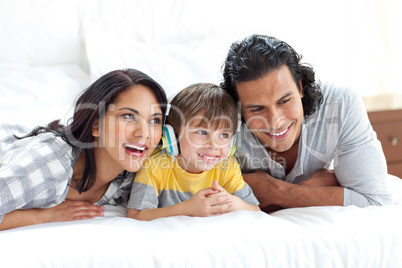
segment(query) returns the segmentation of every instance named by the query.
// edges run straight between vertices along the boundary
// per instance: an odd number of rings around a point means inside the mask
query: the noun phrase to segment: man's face
[[[243,117],[252,132],[265,147],[277,152],[284,152],[289,150],[298,140],[300,136],[302,123],[304,114],[301,99],[303,95],[298,89],[287,66],[286,65],[270,72],[261,78],[246,82],[241,82],[236,84],[237,91],[241,107]]]

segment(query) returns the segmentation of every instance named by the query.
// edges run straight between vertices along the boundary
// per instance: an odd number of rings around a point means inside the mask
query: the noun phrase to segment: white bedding
[[[366,95],[380,90],[379,81],[385,81],[384,91],[399,88],[392,71],[398,70],[399,58],[399,14],[389,1],[368,4],[366,0],[353,4],[345,1],[322,4],[317,1],[314,5],[321,11],[312,16],[297,16],[298,12],[306,15],[311,7],[303,1],[294,2],[292,11],[287,2],[258,0],[252,5],[244,5],[243,1],[192,1],[172,0],[168,1],[134,0],[69,0],[24,0],[14,1],[0,0],[0,123],[15,124],[31,129],[38,125],[45,125],[55,119],[61,119],[64,124],[70,116],[74,98],[96,78],[112,69],[130,67],[142,70],[161,83],[169,96],[190,83],[202,81],[220,82],[220,68],[231,42],[252,33],[270,34],[287,41],[303,54],[305,62],[312,62],[320,79],[350,84]],[[211,218],[172,217],[143,222],[126,218],[126,210],[121,207],[107,207],[106,216],[98,219],[36,225],[0,232],[0,268],[75,267],[203,267],[285,267],[353,267],[386,268],[402,267],[402,205],[378,207],[318,207],[287,209],[270,214],[241,211]],[[402,180],[389,176],[394,204],[402,204]],[[383,20],[367,21],[361,19],[370,9],[374,19],[382,13],[394,28],[382,31]],[[320,39],[306,39],[306,31],[312,27],[320,34]],[[364,62],[375,62],[381,55],[391,55],[373,65],[360,64]],[[346,37],[345,42],[333,42],[333,36]],[[332,52],[323,57],[320,52],[323,47]],[[366,25],[372,25],[374,30],[368,31]],[[377,35],[377,29],[388,34]],[[337,20],[349,15],[349,20]],[[317,21],[322,24],[317,31]]]
[[[125,217],[125,209],[117,207],[107,207],[105,218],[69,222],[44,224],[0,232],[0,242],[1,267],[67,267],[142,267],[254,267],[402,267],[402,206],[392,206],[360,208],[353,206],[347,207],[317,207],[288,209],[276,212],[271,215],[260,212],[239,211],[220,216],[204,218],[180,216],[159,219],[148,222],[134,220]]]
[[[360,208],[352,207],[319,207],[292,209],[287,209],[268,215],[261,212],[237,212],[217,217],[205,218],[175,217],[160,219],[149,222],[142,222],[125,218],[125,209],[109,206],[105,218],[72,222],[43,224],[0,232],[0,267],[12,268],[25,267],[33,268],[38,267],[182,267],[334,267],[402,267],[402,206],[393,206]],[[0,67],[0,112],[0,123],[20,124],[29,129],[37,125],[43,125],[56,118],[67,119],[73,99],[79,91],[87,86],[90,77],[79,66],[65,65],[46,67],[31,67],[24,65],[13,65],[2,63]],[[394,204],[402,204],[402,180],[391,176],[389,187],[393,193]]]

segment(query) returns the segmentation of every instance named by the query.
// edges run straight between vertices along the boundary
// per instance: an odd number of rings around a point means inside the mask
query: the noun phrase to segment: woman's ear
[[[100,120],[96,119],[92,127],[92,134],[94,137],[98,137],[100,136],[99,129],[99,121]]]

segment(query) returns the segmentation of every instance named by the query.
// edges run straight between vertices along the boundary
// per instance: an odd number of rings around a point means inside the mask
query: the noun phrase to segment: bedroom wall
[[[221,80],[220,68],[228,48],[232,42],[252,33],[259,33],[275,36],[286,41],[304,56],[304,60],[314,66],[320,79],[324,81],[331,81],[352,86],[363,95],[370,96],[380,93],[402,93],[396,80],[400,70],[399,63],[402,59],[401,51],[402,41],[399,32],[402,21],[398,12],[397,1],[388,0],[322,1],[315,0],[303,1],[280,1],[252,0],[247,2],[238,0],[228,1],[207,0],[202,2],[181,0],[167,1],[116,1],[117,4],[101,0],[95,1],[98,8],[95,17],[102,18],[95,28],[89,29],[90,41],[97,43],[87,50],[93,64],[92,69],[94,76],[123,62],[138,63],[141,68],[153,74],[170,89],[180,88],[197,79]],[[116,5],[123,4],[125,8],[122,10]]]
[[[400,28],[402,18],[399,14],[398,0],[357,0],[323,1],[315,0],[297,1],[249,0],[207,0],[201,1],[179,0],[69,0],[0,0],[0,119],[0,123],[5,121],[28,124],[44,124],[55,117],[67,120],[69,116],[65,113],[73,103],[74,97],[93,80],[112,69],[130,67],[139,69],[149,74],[162,84],[169,95],[193,82],[207,81],[219,83],[222,78],[220,68],[231,43],[250,34],[257,33],[271,35],[288,42],[304,57],[304,61],[312,64],[320,81],[329,81],[352,86],[363,96],[375,96],[379,94],[402,94],[398,79],[401,69],[399,64],[402,60]]]

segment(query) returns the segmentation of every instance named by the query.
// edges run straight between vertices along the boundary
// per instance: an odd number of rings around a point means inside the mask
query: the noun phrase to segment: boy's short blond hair
[[[180,133],[181,127],[185,126],[190,121],[196,116],[203,115],[202,119],[198,125],[205,127],[212,127],[213,129],[226,128],[233,135],[237,129],[238,119],[238,113],[236,104],[230,95],[217,85],[210,83],[196,83],[187,87],[178,93],[170,102],[171,107],[167,122],[172,125],[176,133]]]

